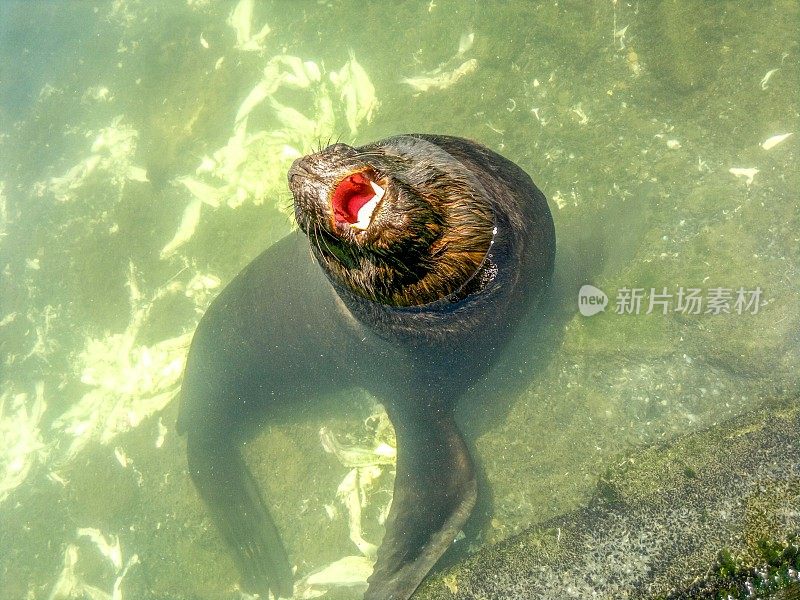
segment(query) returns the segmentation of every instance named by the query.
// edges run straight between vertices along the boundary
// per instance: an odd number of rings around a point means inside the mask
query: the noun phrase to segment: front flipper
[[[261,598],[269,598],[269,592],[280,598],[291,598],[293,591],[292,571],[281,538],[250,472],[246,466],[233,436],[219,435],[203,435],[189,431],[187,443],[187,451],[190,474],[220,533],[232,550],[242,577],[242,584],[248,591],[259,594]]]
[[[394,410],[390,417],[394,425],[397,439],[397,463],[393,499],[386,525],[386,532],[378,553],[375,568],[368,581],[369,586],[364,600],[407,600],[434,565],[451,544],[467,520],[475,504],[477,493],[476,481],[468,449],[449,412],[424,414]]]

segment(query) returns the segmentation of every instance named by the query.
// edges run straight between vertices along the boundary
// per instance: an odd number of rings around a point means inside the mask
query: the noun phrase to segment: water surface
[[[554,286],[538,322],[526,327],[490,378],[466,397],[460,413],[492,492],[481,522],[463,543],[475,548],[586,503],[601,473],[639,447],[697,430],[798,392],[800,213],[798,206],[798,4],[792,0],[764,2],[552,2],[255,2],[243,2],[119,0],[108,2],[4,2],[0,8],[0,515],[0,587],[7,598],[111,597],[116,583],[125,597],[235,598],[236,572],[187,479],[182,441],[173,430],[177,391],[188,341],[204,308],[241,267],[293,227],[285,171],[293,158],[333,139],[357,144],[404,132],[437,132],[477,139],[525,168],[548,197],[556,224],[559,256]],[[352,469],[321,446],[321,427],[344,446],[373,447],[392,436],[379,427],[377,401],[358,392],[324,399],[314,414],[284,414],[246,450],[270,499],[300,577],[360,550],[349,539],[347,509],[336,490]],[[391,485],[391,466],[377,461],[360,479],[375,477],[362,518],[364,540],[377,544]],[[588,317],[579,313],[578,289],[591,283],[609,297],[604,312]],[[704,302],[696,313],[678,304],[689,289]],[[640,310],[625,302],[626,290],[642,290]]]

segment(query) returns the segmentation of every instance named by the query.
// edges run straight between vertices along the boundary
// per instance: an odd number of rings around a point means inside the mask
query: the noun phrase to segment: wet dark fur
[[[283,597],[292,595],[291,565],[266,505],[239,452],[240,434],[251,420],[268,418],[270,406],[313,401],[315,396],[341,388],[363,387],[382,400],[397,433],[398,453],[395,492],[385,534],[365,598],[376,600],[408,599],[463,526],[475,503],[476,488],[471,459],[451,414],[454,403],[485,372],[551,277],[555,247],[552,222],[545,198],[521,168],[474,142],[445,136],[413,135],[392,138],[359,148],[337,144],[297,161],[289,174],[298,222],[309,239],[295,233],[268,249],[232,281],[210,307],[197,329],[186,366],[179,430],[186,433],[190,473],[217,526],[238,560],[244,586],[265,596],[268,590]],[[332,191],[345,175],[366,171],[387,190],[366,232],[335,222],[330,203]]]
[[[315,255],[333,279],[356,295],[383,304],[395,306],[414,306],[431,303],[446,297],[461,288],[479,269],[487,253],[493,236],[494,212],[486,192],[478,179],[450,155],[437,146],[416,138],[400,137],[355,149],[340,143],[296,162],[288,176],[295,200],[295,213],[301,229],[309,235]],[[366,165],[372,179],[384,182],[386,194],[371,226],[364,232],[346,225],[337,225],[331,214],[329,197],[335,185],[351,173],[364,171]],[[423,151],[427,160],[418,160]]]

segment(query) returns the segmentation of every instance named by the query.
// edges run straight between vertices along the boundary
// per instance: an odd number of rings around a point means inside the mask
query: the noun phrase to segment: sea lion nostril
[[[354,148],[339,143],[294,162],[288,173],[300,229],[267,249],[230,282],[209,307],[195,333],[186,363],[178,430],[186,434],[190,474],[213,519],[237,561],[245,588],[266,598],[271,592],[283,598],[292,595],[292,562],[288,556],[253,475],[248,470],[240,448],[242,437],[255,433],[251,422],[281,413],[321,397],[359,386],[380,399],[394,425],[397,439],[396,485],[384,535],[365,600],[407,600],[463,527],[476,501],[476,480],[468,448],[453,419],[453,404],[484,375],[546,284],[552,271],[555,245],[552,219],[544,196],[518,166],[474,142],[446,136],[405,135]],[[345,222],[337,225],[336,208]]]
[[[308,172],[303,163],[304,158],[299,158],[294,161],[291,166],[288,172],[288,179],[290,182],[297,176],[308,176]]]

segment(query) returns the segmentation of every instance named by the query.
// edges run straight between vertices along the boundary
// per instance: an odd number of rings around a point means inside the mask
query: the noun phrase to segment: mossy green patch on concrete
[[[592,501],[584,508],[550,520],[494,546],[488,546],[461,563],[428,579],[413,597],[420,600],[500,598],[629,598],[646,599],[717,598],[750,582],[764,590],[777,590],[799,583],[797,535],[800,531],[800,465],[800,403],[796,397],[770,404],[760,410],[683,437],[670,444],[659,444],[631,456],[602,477]]]

